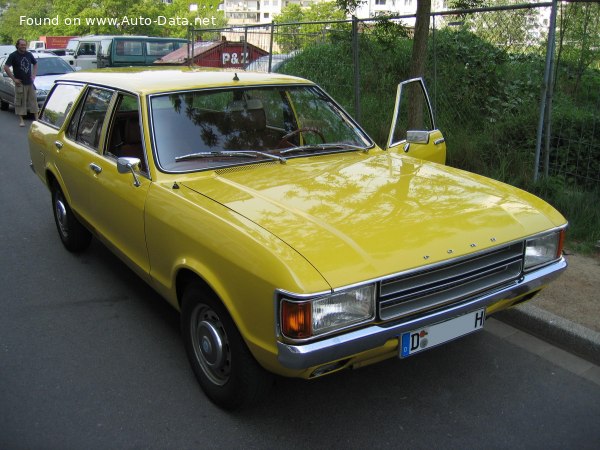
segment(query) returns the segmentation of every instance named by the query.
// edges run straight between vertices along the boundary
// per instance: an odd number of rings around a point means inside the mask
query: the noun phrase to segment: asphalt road
[[[264,403],[252,410],[234,414],[223,412],[208,402],[197,385],[188,364],[180,338],[177,314],[96,240],[85,254],[76,257],[63,249],[53,223],[49,194],[29,169],[26,133],[11,112],[0,112],[0,206],[1,277],[0,324],[0,449],[206,448],[487,448],[534,449],[597,448],[600,441],[600,386],[487,330],[406,360],[391,360],[353,372],[345,372],[315,381],[279,379]]]

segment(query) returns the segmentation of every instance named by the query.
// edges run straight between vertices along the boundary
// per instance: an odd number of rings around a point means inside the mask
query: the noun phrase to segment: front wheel
[[[80,252],[86,249],[89,245],[91,241],[91,234],[78,220],[74,215],[61,189],[55,184],[52,190],[52,198],[53,210],[55,221],[60,238],[64,246],[71,252]]]
[[[0,110],[4,111],[8,110],[9,106],[9,103],[3,100],[0,100]]]
[[[211,295],[207,295],[199,283],[192,283],[185,291],[182,299],[181,322],[182,333],[187,354],[193,370],[205,394],[218,406],[228,410],[233,410],[252,405],[265,395],[272,383],[274,377],[262,368],[253,357],[225,308],[220,301]]]

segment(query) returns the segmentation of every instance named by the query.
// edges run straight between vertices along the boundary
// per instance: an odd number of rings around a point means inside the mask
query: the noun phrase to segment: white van
[[[76,66],[86,69],[109,67],[123,67],[152,65],[154,61],[174,51],[187,44],[187,40],[182,38],[175,38],[140,36],[133,36],[91,35],[71,39],[67,46],[67,51],[72,54]]]
[[[110,38],[112,36],[100,35],[91,35],[70,39],[67,45],[67,51],[72,54],[75,61],[75,65],[84,70],[87,69],[94,69],[98,67],[98,56],[100,47],[100,43],[102,39]]]

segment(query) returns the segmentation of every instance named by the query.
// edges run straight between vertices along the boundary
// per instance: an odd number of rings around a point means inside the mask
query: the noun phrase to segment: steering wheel
[[[323,134],[319,129],[311,127],[302,127],[304,128],[299,128],[290,132],[283,136],[277,146],[280,147],[290,138],[295,136],[301,133],[308,132],[314,133],[319,136],[323,143],[325,143],[326,139]]]

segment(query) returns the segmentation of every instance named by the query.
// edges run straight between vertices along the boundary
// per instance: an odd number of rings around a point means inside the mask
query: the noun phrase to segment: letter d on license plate
[[[482,329],[485,321],[485,310],[481,309],[443,322],[404,333],[400,337],[399,357],[403,358],[442,344],[463,336],[472,332]]]

